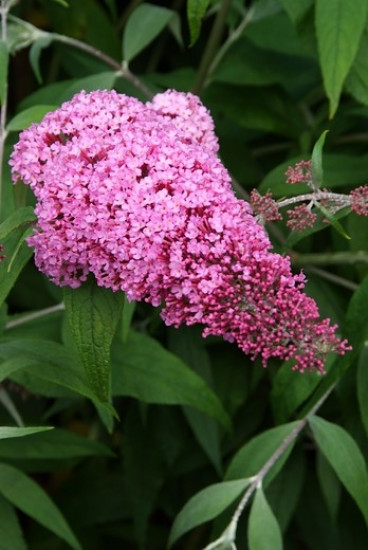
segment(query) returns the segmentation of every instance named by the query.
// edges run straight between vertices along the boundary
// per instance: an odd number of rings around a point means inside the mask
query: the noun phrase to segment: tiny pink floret
[[[328,320],[319,320],[317,304],[303,293],[304,275],[292,275],[289,259],[272,252],[269,238],[254,216],[249,205],[234,196],[229,175],[217,156],[218,144],[211,115],[196,95],[170,90],[157,96],[148,104],[112,91],[80,92],[56,111],[47,114],[42,122],[22,132],[11,158],[13,181],[20,179],[31,187],[36,197],[37,229],[27,242],[34,247],[36,266],[56,284],[76,288],[92,273],[98,284],[116,291],[123,290],[131,300],[144,300],[156,306],[163,304],[162,317],[168,325],[204,325],[204,336],[217,335],[234,342],[252,358],[260,357],[264,366],[270,358],[295,361],[295,367],[301,371],[316,369],[323,372],[326,354],[331,351],[342,354],[349,349],[346,341],[340,341]]]

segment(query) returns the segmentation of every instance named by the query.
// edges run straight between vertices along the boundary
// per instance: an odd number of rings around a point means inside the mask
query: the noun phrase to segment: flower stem
[[[64,303],[61,303],[54,306],[37,311],[26,314],[14,320],[10,321],[6,324],[6,330],[14,328],[27,323],[36,319],[61,311],[65,309]]]
[[[259,471],[252,479],[251,483],[246,490],[233,515],[230,522],[220,537],[213,542],[206,546],[203,550],[214,550],[221,547],[225,544],[229,548],[235,548],[235,541],[237,526],[242,513],[245,507],[255,490],[262,485],[264,479],[268,473],[285,451],[296,439],[308,423],[309,418],[316,413],[328,397],[337,383],[333,383],[326,391],[318,401],[306,414],[295,427],[263,465]]]
[[[212,74],[219,64],[233,43],[239,39],[247,25],[252,21],[253,15],[253,6],[247,9],[246,13],[238,27],[233,31],[231,33],[228,38],[221,47],[217,53],[214,57],[210,66],[208,70],[208,77]]]
[[[336,203],[340,203],[342,205],[338,208],[342,208],[351,204],[349,196],[342,194],[335,193],[327,191],[322,191],[318,190],[312,193],[303,194],[287,198],[277,202],[277,207],[281,208],[301,202],[311,201],[315,204],[317,201],[322,200],[332,201]]]
[[[130,82],[145,95],[150,100],[153,96],[152,92],[148,89],[142,81],[131,72],[126,64],[121,64],[103,52],[92,46],[76,39],[63,35],[52,33],[51,36],[53,40],[62,43],[69,45],[87,53],[114,69],[124,78]]]
[[[294,265],[303,265],[307,264],[322,265],[338,265],[343,264],[368,263],[368,252],[362,250],[357,251],[347,251],[332,253],[313,253],[301,254],[293,252],[292,255],[292,261]]]
[[[356,283],[347,279],[325,270],[311,265],[306,265],[304,269],[305,272],[309,272],[319,276],[320,277],[333,283],[352,291],[354,291],[360,286]]]
[[[3,95],[1,106],[0,115],[0,220],[1,218],[2,201],[3,181],[4,148],[7,135],[6,128],[7,109],[8,95],[8,83],[7,78],[4,84]],[[1,40],[4,45],[7,45],[7,19],[8,15],[9,5],[7,0],[1,0],[0,8],[1,24]]]
[[[202,89],[205,85],[208,77],[211,71],[211,65],[215,57],[217,48],[221,40],[226,21],[226,17],[231,5],[231,0],[222,0],[219,11],[218,12],[211,32],[198,70],[193,92],[199,95]]]
[[[85,52],[106,64],[108,66],[117,71],[118,75],[121,76],[133,84],[136,88],[140,90],[147,99],[151,99],[153,95],[151,91],[146,87],[144,83],[129,70],[127,64],[121,63],[111,57],[93,46],[71,37],[57,33],[50,33],[39,29],[33,25],[14,16],[10,16],[11,20],[18,25],[24,27],[28,34],[28,38],[23,46],[29,46],[29,44],[42,37],[48,37],[53,41],[65,44]],[[3,2],[7,0],[0,0]]]

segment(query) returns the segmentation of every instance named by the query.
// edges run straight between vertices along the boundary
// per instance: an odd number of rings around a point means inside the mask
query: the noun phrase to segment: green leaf
[[[351,238],[347,233],[344,228],[337,219],[336,215],[332,214],[329,210],[321,205],[322,204],[317,203],[316,208],[322,212],[322,213],[326,218],[335,230],[346,239],[350,241]]]
[[[315,71],[315,67],[310,60],[298,56],[284,55],[284,53],[280,53],[273,48],[262,48],[253,44],[248,38],[242,37],[234,43],[215,70],[211,78],[214,81],[222,82],[242,86],[265,86],[273,84],[279,84],[284,85],[285,81],[305,80],[306,84],[309,82]],[[265,33],[259,32],[258,40],[265,42]],[[281,45],[279,37],[275,37],[275,42]],[[273,17],[268,24],[272,25]]]
[[[368,525],[368,474],[364,458],[358,446],[355,441],[346,430],[339,426],[323,419],[317,416],[312,416],[309,421],[314,437],[319,448],[334,470],[340,480],[355,501],[359,507]]]
[[[368,435],[368,367],[367,369],[368,361],[368,342],[366,341],[361,352],[358,363],[357,378],[357,390],[358,400],[361,418],[367,435]]]
[[[9,122],[7,126],[7,131],[19,131],[30,126],[31,123],[40,122],[47,113],[57,108],[57,106],[53,105],[37,105],[26,109],[13,117]]]
[[[26,229],[30,227],[36,219],[33,208],[29,206],[18,209],[13,213],[5,220],[1,223],[0,228],[0,242],[3,242],[6,237],[13,231],[16,229],[22,228]]]
[[[2,239],[3,249],[5,257],[0,264],[0,279],[1,283],[0,288],[0,306],[4,301],[17,280],[19,275],[24,267],[31,257],[33,253],[32,249],[26,244],[25,240],[30,231],[27,223],[23,224],[21,222],[18,227],[10,232],[6,238]]]
[[[323,183],[323,174],[322,157],[322,153],[325,140],[328,130],[325,130],[321,135],[317,141],[313,148],[312,155],[312,173],[313,183],[314,187],[319,189]]]
[[[38,82],[40,85],[42,82],[42,78],[40,70],[40,66],[39,61],[42,50],[48,47],[52,41],[52,35],[48,35],[46,36],[42,36],[33,42],[29,52],[29,56],[30,64],[32,68]]]
[[[175,12],[169,9],[146,3],[143,3],[135,9],[127,21],[123,37],[123,59],[128,63],[135,57],[157,37],[175,15]]]
[[[357,0],[350,2],[343,0],[316,0],[316,29],[320,63],[326,92],[330,102],[330,117],[333,117],[337,109],[343,85],[357,54],[360,42],[366,23],[368,4],[365,0]]]
[[[124,344],[127,341],[129,334],[130,329],[132,320],[136,306],[136,302],[128,300],[124,293],[124,301],[122,313],[121,324],[121,339]]]
[[[291,99],[285,91],[280,88],[259,88],[255,94],[252,90],[246,87],[233,86],[217,83],[211,86],[206,92],[206,102],[210,109],[216,110],[230,119],[237,125],[249,129],[265,131],[283,135],[293,139],[300,136],[301,131],[304,131],[304,122],[301,117],[300,111],[297,110],[296,105]],[[245,94],[248,100],[244,102]]]
[[[339,511],[339,507],[341,494],[341,484],[333,469],[322,453],[317,453],[317,473],[320,487],[327,505],[331,518],[334,522],[337,521],[337,516]]]
[[[133,402],[126,415],[122,429],[124,436],[122,449],[123,463],[123,469],[126,480],[124,490],[125,495],[129,500],[133,520],[136,543],[142,548],[146,547],[147,530],[149,518],[154,511],[159,494],[167,476],[167,466],[163,452],[160,437],[162,430],[165,430],[164,423],[158,423],[156,413],[149,408],[147,416],[142,414],[142,404]],[[166,439],[163,435],[162,440]]]
[[[288,526],[295,514],[299,504],[301,495],[305,482],[307,462],[304,451],[299,445],[293,452],[282,470],[267,488],[267,498],[271,507],[274,512],[282,532],[286,531]]]
[[[365,105],[368,105],[368,34],[366,31],[363,35],[358,53],[346,80],[346,88],[355,99]]]
[[[131,332],[128,340],[124,346],[119,346],[118,342],[113,345],[113,366],[112,381],[113,395],[128,395],[148,403],[152,403],[172,405],[188,405],[218,420],[228,430],[230,426],[230,420],[221,403],[217,397],[203,380],[188,367],[177,357],[162,347],[157,341],[143,334]]]
[[[202,22],[202,20],[207,10],[210,0],[187,0],[187,16],[190,34],[190,46],[193,46],[197,40],[199,36]]]
[[[27,550],[27,547],[23,537],[16,513],[12,505],[1,495],[0,496],[0,550]]]
[[[0,40],[0,105],[2,105],[6,97],[8,70],[9,54],[7,44],[2,40]]]
[[[215,518],[230,506],[242,493],[250,483],[250,479],[240,479],[233,481],[227,481],[214,484],[202,490],[191,498],[180,511],[175,520],[170,534],[168,546],[170,547],[184,534],[193,528],[199,525]]]
[[[225,475],[226,480],[255,476],[265,463],[277,449],[291,432],[298,426],[299,422],[292,422],[265,431],[252,439],[241,448],[234,456],[229,465]],[[267,480],[270,481],[280,470],[291,452],[293,445],[291,444],[277,461],[268,475]]]
[[[184,327],[177,329],[172,329],[169,333],[169,345],[171,350],[177,355],[199,375],[211,388],[213,384],[209,355],[204,345],[200,327]],[[214,465],[220,475],[222,468],[221,461],[220,440],[218,426],[215,421],[202,413],[189,407],[184,407],[183,411],[194,434],[198,442]]]
[[[9,465],[4,464],[0,464],[0,492],[8,501],[65,541],[75,550],[81,550],[81,546],[62,515],[58,509],[41,487],[21,471]]]
[[[4,459],[14,459],[31,460],[52,459],[57,460],[83,458],[89,456],[104,456],[111,457],[115,455],[105,446],[95,441],[63,429],[54,429],[50,427],[43,428],[13,428],[13,430],[24,430],[27,436],[27,429],[31,434],[33,429],[36,435],[28,438],[7,440],[6,442],[0,442],[0,457]],[[47,432],[36,434],[36,430]],[[20,437],[15,434],[8,437]],[[0,440],[1,438],[1,432],[4,428],[0,428]],[[12,428],[6,428],[8,430]]]
[[[271,18],[273,16],[279,13],[282,9],[279,0],[258,0],[250,7],[251,11],[250,22],[254,23],[258,21]]]
[[[338,154],[324,154],[323,160],[324,170],[324,185],[329,188],[334,188],[343,186],[362,185],[366,183],[368,155],[357,156]],[[289,166],[293,166],[301,160],[305,160],[306,157],[299,156],[282,163],[268,173],[261,183],[258,189],[262,194],[270,190],[275,197],[285,197],[294,196],[303,192],[308,192],[309,188],[304,184],[294,184],[292,185],[285,183],[285,172]]]
[[[349,236],[341,225],[338,220],[346,217],[352,212],[348,206],[340,210],[332,216],[330,212],[325,213],[327,209],[319,208],[319,212],[317,212],[317,219],[313,226],[300,232],[296,231],[292,231],[288,236],[284,248],[285,252],[289,251],[298,242],[305,238],[329,227],[325,220],[327,219],[339,234],[343,233],[344,238],[350,239]],[[295,257],[297,264],[297,256],[296,259]]]
[[[314,0],[280,0],[282,5],[283,5],[284,9],[289,16],[291,20],[295,23],[299,22],[305,15],[312,5]]]
[[[18,438],[41,432],[53,430],[53,427],[44,426],[40,427],[7,427],[3,426],[5,427],[0,427],[0,439],[5,439]],[[0,455],[1,453],[1,443],[0,445]]]
[[[4,359],[0,366],[0,380],[9,376],[31,390],[49,396],[59,396],[58,388],[66,388],[68,392],[62,391],[60,396],[77,394],[90,398],[94,402],[98,400],[85,379],[85,373],[65,347],[57,343],[35,338],[24,338],[0,343],[0,357]],[[46,393],[42,392],[42,386],[46,386]],[[37,386],[41,382],[41,389]]]
[[[298,376],[291,368],[290,362],[285,362],[278,370],[272,382],[271,402],[276,422],[279,423],[288,421],[292,415],[310,396],[321,381],[321,374],[318,372],[306,372],[302,376]]]
[[[282,550],[283,546],[280,528],[274,515],[266,499],[261,487],[257,489],[253,503],[250,512],[248,528],[248,538],[249,550]]]
[[[337,357],[330,371],[321,380],[320,384],[313,395],[309,403],[303,408],[298,416],[302,419],[308,412],[336,382],[342,378],[346,372],[355,362],[366,339],[368,328],[368,308],[366,307],[368,302],[368,275],[367,275],[351,298],[343,325],[344,329],[344,336],[353,349],[344,355]]]
[[[59,97],[59,101],[62,102],[70,100],[75,94],[82,90],[89,92],[99,89],[107,90],[111,90],[115,83],[118,73],[113,71],[106,71],[92,74],[83,78],[76,79],[63,91]]]
[[[90,279],[77,289],[65,288],[64,293],[64,298],[68,322],[82,363],[86,371],[91,387],[96,395],[98,395],[101,402],[110,402],[110,350],[113,337],[121,315],[123,300],[123,293],[114,293],[110,290],[98,286],[94,280]]]

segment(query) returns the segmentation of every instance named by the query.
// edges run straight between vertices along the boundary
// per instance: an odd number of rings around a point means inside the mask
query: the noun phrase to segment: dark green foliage
[[[106,549],[163,550],[169,543],[177,550],[201,550],[222,534],[218,548],[233,548],[230,518],[247,489],[250,498],[238,525],[237,550],[364,550],[368,540],[368,358],[366,341],[368,332],[367,219],[343,209],[331,218],[322,207],[315,227],[291,234],[283,221],[267,227],[276,251],[290,255],[297,271],[302,267],[310,280],[306,290],[318,303],[322,316],[330,317],[354,348],[344,357],[329,356],[326,375],[291,372],[290,365],[271,362],[267,370],[249,360],[236,347],[217,338],[202,339],[200,327],[167,328],[156,310],[145,304],[131,304],[120,294],[97,287],[92,279],[78,290],[67,289],[64,294],[36,270],[26,239],[35,222],[33,194],[22,183],[12,186],[7,159],[20,131],[81,90],[113,89],[145,100],[168,88],[196,92],[213,114],[220,143],[220,156],[234,179],[235,194],[246,200],[254,186],[263,194],[269,191],[278,199],[306,192],[306,185],[285,183],[285,169],[299,161],[311,159],[315,186],[345,193],[368,182],[368,45],[366,0],[192,0],[171,2],[163,0],[118,2],[113,0],[4,0],[10,11],[0,42],[0,103],[6,115],[0,124],[0,141],[5,146],[2,172],[0,241],[7,256],[0,264],[0,550]]]

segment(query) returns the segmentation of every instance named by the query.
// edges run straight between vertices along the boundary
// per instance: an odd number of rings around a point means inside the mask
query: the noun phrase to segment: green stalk
[[[193,88],[193,92],[199,95],[207,80],[214,57],[215,58],[217,49],[222,37],[227,15],[231,5],[231,0],[223,0],[217,15],[204,52],[197,74],[195,83]]]
[[[332,253],[311,253],[301,254],[293,252],[292,256],[292,261],[294,265],[303,265],[307,264],[320,265],[333,265],[350,264],[363,263],[368,264],[368,252],[362,250],[357,251],[347,251]]]
[[[5,81],[4,91],[0,114],[0,220],[1,218],[2,201],[3,181],[4,148],[7,135],[6,128],[7,111],[8,93],[8,81]],[[10,6],[7,0],[1,0],[0,8],[1,24],[1,41],[5,44],[7,44],[7,23],[8,11]]]

